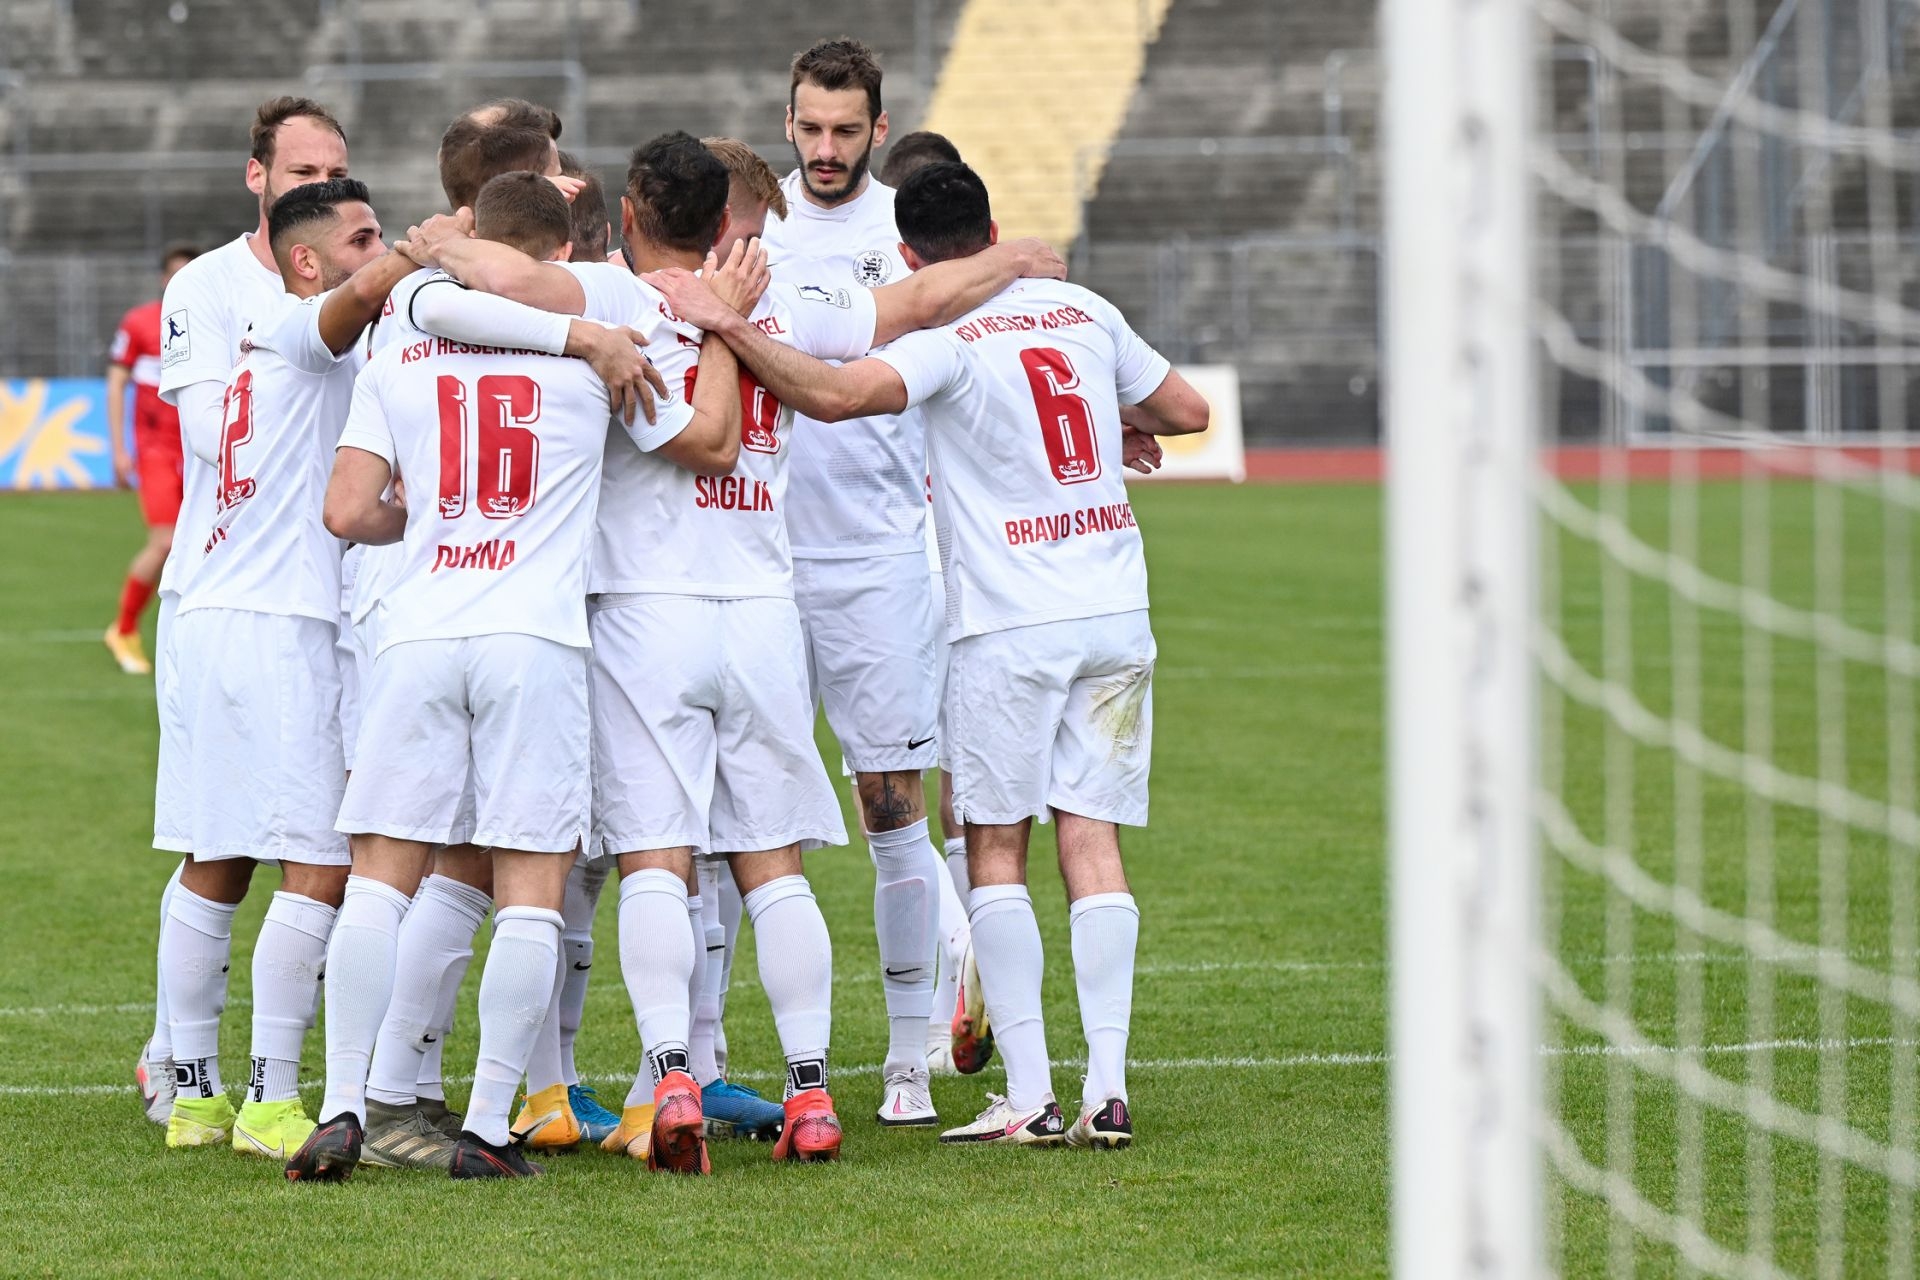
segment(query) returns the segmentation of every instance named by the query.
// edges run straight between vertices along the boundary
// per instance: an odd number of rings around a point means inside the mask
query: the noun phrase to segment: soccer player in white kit
[[[274,200],[296,186],[347,174],[346,140],[326,108],[308,98],[276,97],[261,104],[254,115],[245,181],[260,203],[257,228],[188,263],[168,284],[163,298],[161,396],[179,410],[182,430],[218,435],[227,383],[249,323],[266,316],[286,293],[268,244],[268,212]],[[175,1066],[168,975],[184,963],[192,967],[181,988],[179,1017],[189,1025],[189,1053],[209,1052],[217,1037],[235,908],[251,877],[251,861],[196,861],[189,856],[175,871],[162,896],[154,1031],[135,1069],[150,1120],[169,1126],[168,1144],[191,1147],[224,1141],[232,1127],[231,1111],[207,1097],[191,1100],[174,1126]],[[314,899],[302,867],[283,867],[283,885],[268,913],[254,950],[254,1079],[232,1139],[241,1151],[275,1143],[273,1118],[295,1094],[284,1067],[269,1067],[270,1052],[304,1030],[311,1017],[310,988],[317,979],[331,907]],[[216,471],[183,447],[182,502],[172,549],[160,578],[155,665],[161,739],[155,798],[155,848],[190,856],[188,737],[173,689],[176,665],[170,653],[174,616],[214,519]]]
[[[537,1172],[509,1136],[509,1109],[558,983],[564,882],[588,829],[590,729],[587,706],[586,573],[609,429],[623,425],[644,365],[628,333],[487,299],[522,314],[524,349],[484,347],[437,337],[387,348],[370,364],[357,387],[328,492],[327,524],[342,536],[380,546],[400,536],[403,556],[383,590],[381,626],[356,769],[340,810],[338,828],[356,835],[354,867],[329,963],[327,1119],[286,1165],[289,1180],[343,1180],[359,1158],[367,1065],[392,986],[401,920],[433,851],[455,833],[464,792],[474,798],[473,842],[492,851],[498,922],[480,990],[481,1042],[472,1098],[448,1168],[454,1179],[527,1176]],[[571,222],[563,195],[540,175],[522,171],[497,177],[480,194],[475,212],[479,231],[542,257],[567,256]],[[702,426],[685,402],[672,399],[630,429],[641,450],[668,448]],[[591,355],[595,329],[608,367],[624,374],[622,402],[610,404],[608,384],[589,364],[554,357],[571,350]],[[411,312],[463,301],[458,285],[443,275],[414,289]],[[410,509],[382,498],[395,473],[412,478]],[[731,446],[731,423],[721,423],[693,447]]]
[[[889,1028],[879,1120],[888,1126],[931,1126],[939,1120],[928,1091],[927,1030],[933,1010],[940,860],[930,841],[921,772],[936,765],[936,623],[925,557],[926,471],[922,428],[917,416],[881,414],[829,428],[803,417],[796,419],[788,523],[794,561],[794,594],[805,638],[809,683],[854,773],[862,820],[875,871],[874,916]],[[866,45],[844,38],[818,43],[793,59],[786,128],[799,165],[783,184],[789,213],[766,228],[765,243],[777,281],[875,289],[907,277],[892,214],[893,192],[867,172],[872,149],[888,136],[879,65]]]
[[[369,1069],[364,1158],[371,1163],[444,1168],[463,1120],[446,1106],[441,1060],[477,933],[491,907],[491,863],[486,853],[465,843],[463,830],[460,842],[436,854],[432,873],[425,878],[401,927],[396,982]],[[484,104],[452,121],[441,137],[435,162],[450,211],[472,206],[488,179],[515,170],[557,173],[556,118],[549,110],[514,98]],[[350,600],[354,663],[363,680],[370,678],[374,651],[378,648],[379,603],[392,561],[402,553],[399,544],[361,547],[348,555],[360,563]],[[429,335],[411,322],[413,290],[432,275],[423,270],[397,286],[373,338],[373,354]],[[348,727],[348,760],[353,763],[358,716]]]
[[[800,867],[800,849],[844,840],[838,807],[813,744],[784,520],[788,411],[749,379],[733,383],[742,403],[740,465],[726,477],[688,476],[639,456],[610,458],[593,574],[595,847],[620,866],[622,963],[651,1066],[663,1078],[656,1090],[652,1140],[656,1155],[668,1122],[698,1121],[698,1091],[661,1096],[686,1065],[690,1010],[696,998],[695,929],[687,916],[693,855],[726,855],[757,933],[762,977],[788,1064],[785,1122],[774,1159],[837,1158],[842,1132],[826,1089],[832,954],[823,919]],[[996,291],[1023,269],[1061,269],[1045,246],[1027,244],[875,294],[857,288],[775,287],[751,311],[749,320],[779,340],[834,358],[851,358],[882,338],[949,316]],[[726,228],[729,174],[696,139],[673,133],[636,150],[623,203],[623,230],[641,269],[694,267]],[[471,284],[485,246],[454,240],[441,262]],[[645,1095],[639,1079],[628,1107]],[[650,521],[630,530],[620,519]]]
[[[681,315],[715,324],[769,389],[829,420],[923,405],[947,583],[947,628],[953,640],[945,714],[956,814],[967,826],[974,948],[1009,1085],[973,1122],[942,1134],[946,1142],[1120,1147],[1132,1141],[1124,1068],[1139,917],[1121,863],[1116,824],[1145,825],[1151,732],[1151,676],[1154,659],[1141,540],[1120,475],[1124,460],[1122,404],[1148,433],[1182,434],[1206,429],[1206,402],[1129,328],[1112,304],[1075,285],[1023,280],[949,325],[906,337],[856,364],[830,369],[731,321],[690,282],[679,281],[670,299]],[[1070,1127],[1054,1100],[1041,1011],[1042,951],[1025,877],[1030,823],[1057,815],[1061,867],[1069,901],[1075,972],[1089,1059],[1081,1106]],[[995,238],[985,186],[964,164],[937,164],[914,175],[900,191],[895,210],[913,265],[962,259],[985,249]]]
[[[312,1016],[326,941],[344,882],[346,846],[330,827],[344,781],[338,716],[340,679],[333,647],[337,636],[340,546],[319,523],[328,454],[344,418],[359,358],[354,345],[411,263],[384,248],[364,183],[342,178],[296,188],[276,201],[269,214],[269,240],[288,293],[248,328],[216,431],[189,420],[184,439],[197,458],[217,467],[213,524],[203,537],[174,622],[169,710],[186,728],[185,812],[193,866],[235,862],[242,870],[227,877],[244,895],[251,861],[279,862],[291,886],[292,925],[316,945],[295,967],[269,972],[278,1018],[262,1029],[256,1007],[254,1092],[275,1093],[235,1124],[220,1081],[217,1056],[217,988],[223,984],[224,942],[195,927],[185,878],[174,897],[162,946],[176,1055],[176,1101],[169,1139],[192,1124],[217,1133],[230,1125],[253,1153],[282,1157],[312,1129],[296,1094],[301,1043]]]

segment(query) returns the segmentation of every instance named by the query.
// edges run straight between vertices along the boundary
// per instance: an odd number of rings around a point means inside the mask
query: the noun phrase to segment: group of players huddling
[[[290,1180],[342,1180],[360,1161],[475,1178],[536,1174],[525,1153],[593,1143],[673,1172],[706,1173],[708,1136],[772,1137],[775,1159],[837,1159],[843,1138],[829,1086],[831,943],[800,854],[848,839],[811,727],[822,704],[852,773],[875,873],[874,912],[889,1028],[879,1123],[936,1126],[928,1073],[1005,1062],[1008,1092],[941,1141],[1119,1147],[1132,1140],[1124,1072],[1138,916],[1122,868],[1116,825],[1146,822],[1153,657],[1142,547],[1120,472],[1158,465],[1156,436],[1205,430],[1209,410],[1194,390],[1036,240],[1000,245],[983,184],[939,135],[912,134],[889,151],[886,186],[867,167],[887,135],[878,64],[859,42],[839,38],[795,57],[786,127],[799,165],[783,182],[743,143],[668,133],[633,150],[614,253],[600,184],[559,151],[556,114],[518,99],[485,103],[447,127],[437,160],[449,208],[388,247],[339,125],[318,102],[278,97],[258,109],[246,179],[262,210],[257,229],[177,267],[160,306],[159,396],[177,408],[185,458],[177,524],[159,585],[156,847],[184,856],[163,897],[156,1027],[138,1065],[148,1111],[174,1147],[220,1145],[284,1161]],[[1055,820],[1089,1066],[1077,1112],[1056,1105],[1041,1014],[1042,940],[1025,883],[1029,829]],[[581,1084],[572,1059],[593,952],[593,911],[608,876],[617,876],[619,957],[644,1055],[618,1115]],[[743,910],[787,1066],[783,1104],[728,1081],[723,999]],[[282,868],[253,956],[252,1072],[237,1114],[224,1091],[216,1052],[236,908],[261,862]],[[496,923],[478,994],[480,1047],[465,1115],[448,1111],[439,1057],[478,930],[491,909]],[[326,1085],[316,1125],[297,1095],[302,1043],[325,996]],[[941,765],[946,867],[930,838],[922,772]],[[929,495],[940,554],[928,573]]]

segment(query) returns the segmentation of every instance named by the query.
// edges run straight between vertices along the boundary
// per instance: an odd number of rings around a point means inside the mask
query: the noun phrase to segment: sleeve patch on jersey
[[[183,308],[167,315],[162,322],[162,366],[167,367],[189,358],[190,348],[187,310]]]
[[[849,309],[852,304],[850,292],[844,288],[832,289],[817,285],[801,285],[798,289],[799,296],[805,300],[823,303],[842,309]]]
[[[864,287],[877,288],[887,283],[892,274],[892,262],[886,253],[875,249],[860,253],[855,261],[854,271],[857,282]]]

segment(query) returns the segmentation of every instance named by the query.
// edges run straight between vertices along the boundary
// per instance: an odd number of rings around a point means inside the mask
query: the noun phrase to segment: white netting
[[[1916,787],[1916,456],[1909,448],[1920,383],[1920,14],[1912,0],[1529,0],[1542,71],[1530,166],[1539,196],[1534,260],[1545,445],[1537,491],[1541,525],[1539,846],[1541,851],[1547,1263],[1560,1274],[1915,1275],[1916,1040],[1920,1038],[1920,787]]]

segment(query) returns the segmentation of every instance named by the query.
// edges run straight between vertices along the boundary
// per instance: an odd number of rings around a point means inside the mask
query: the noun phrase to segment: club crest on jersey
[[[851,296],[846,289],[831,289],[817,285],[801,285],[798,289],[799,296],[805,300],[819,302],[842,309],[848,309],[851,305]]]
[[[884,252],[876,250],[862,252],[855,260],[854,271],[857,282],[864,287],[875,288],[887,283],[892,274],[892,262]]]
[[[189,358],[190,346],[187,310],[183,308],[169,314],[164,318],[162,328],[163,368]]]

